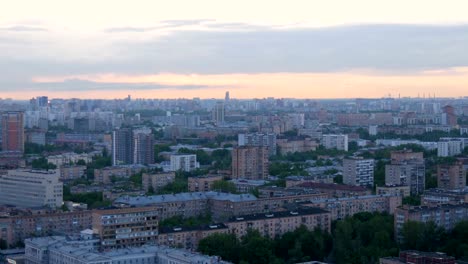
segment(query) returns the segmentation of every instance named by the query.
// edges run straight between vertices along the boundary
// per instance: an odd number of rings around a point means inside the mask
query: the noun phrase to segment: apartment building
[[[305,138],[289,139],[283,138],[285,139],[277,139],[277,145],[279,150],[279,154],[284,155],[291,153],[301,152],[314,151],[316,150],[319,144],[314,140],[310,138]]]
[[[99,238],[101,242],[101,247],[104,249],[134,247],[141,246],[148,243],[157,241],[158,229],[158,210],[154,207],[140,207],[136,208],[125,208],[93,211],[92,220],[93,231]]]
[[[199,163],[197,162],[197,158],[195,154],[178,154],[176,155],[171,155],[170,158],[170,170],[173,171],[177,171],[181,170],[187,172],[193,171],[194,170],[200,167]]]
[[[46,171],[44,170],[33,170],[19,169],[17,170],[9,170],[6,175],[0,175],[0,204],[9,205],[26,208],[31,207],[40,207],[45,206],[53,208],[60,207],[63,202],[63,185],[59,180],[60,175],[59,171],[53,170]]]
[[[85,176],[86,168],[86,166],[79,165],[75,166],[71,165],[64,165],[59,168],[60,174],[60,180],[64,181],[68,181],[75,180],[81,178]]]
[[[5,240],[9,246],[12,246],[19,242],[21,242],[26,238],[43,236],[48,235],[71,235],[79,233],[82,230],[92,227],[92,222],[91,211],[80,211],[68,212],[40,210],[41,211],[21,210],[17,210],[9,214],[0,217],[0,239]]]
[[[330,232],[331,222],[331,217],[330,212],[317,208],[303,208],[293,211],[287,211],[263,214],[244,215],[233,217],[227,222],[225,223],[229,230],[229,233],[233,233],[239,238],[247,234],[247,230],[251,229],[259,231],[261,235],[274,238],[287,232],[293,231],[301,226],[305,226],[307,229],[311,230],[318,228],[325,231]]]
[[[338,134],[324,134],[326,135],[322,135],[321,145],[322,145],[327,149],[335,149],[339,150],[348,151],[348,135]]]
[[[364,196],[350,197],[345,198],[325,199],[312,201],[303,205],[309,207],[318,207],[328,211],[331,213],[331,220],[337,220],[352,216],[355,214],[362,212],[386,212],[390,214],[393,214],[398,206],[401,206],[402,202],[402,197],[393,195],[368,195]]]
[[[374,159],[365,159],[361,157],[353,157],[351,158],[345,158],[343,161],[343,183],[349,185],[368,187],[372,187],[374,184]]]
[[[437,144],[437,153],[438,157],[446,157],[455,156],[462,153],[464,145],[462,141],[458,140],[448,140],[446,141],[439,141]]]
[[[396,238],[401,241],[401,231],[404,224],[409,221],[424,222],[422,223],[433,222],[438,226],[448,230],[452,229],[459,221],[468,220],[468,206],[467,202],[462,204],[445,204],[438,206],[404,206],[396,209],[394,215],[394,227]]]
[[[401,151],[397,151],[391,152],[391,164],[386,165],[385,170],[385,184],[388,186],[410,186],[410,195],[415,195],[419,194],[423,192],[425,187],[425,167],[424,160],[422,152],[415,152],[405,150]]]
[[[158,245],[166,246],[189,249],[196,250],[200,241],[201,240],[213,234],[226,234],[229,232],[228,228],[225,224],[221,223],[214,224],[206,225],[194,227],[174,227],[160,228],[158,238]]]
[[[269,155],[272,156],[277,154],[277,143],[276,134],[274,133],[243,133],[238,135],[238,146],[248,146],[267,147],[269,152]]]
[[[463,165],[464,164],[460,162],[453,164],[445,164],[437,166],[437,176],[438,188],[452,190],[462,189],[466,187],[466,176],[467,172]]]
[[[372,193],[370,189],[360,186],[354,186],[341,184],[325,183],[312,182],[304,182],[294,186],[296,187],[313,189],[322,193],[326,193],[329,198],[336,198],[354,196],[360,196],[369,195]]]
[[[468,189],[451,190],[434,188],[435,189],[429,189],[424,191],[424,192],[421,196],[421,205],[434,206],[444,204],[455,204],[468,203]]]
[[[411,195],[410,188],[410,186],[402,185],[386,185],[384,186],[377,186],[376,189],[376,194],[378,195],[382,195],[386,194],[391,195],[399,195],[403,197],[407,197]]]
[[[233,148],[232,155],[232,178],[240,179],[239,178],[251,180],[265,180],[268,176],[268,148],[266,147],[244,146]]]
[[[153,192],[155,192],[161,189],[165,186],[175,181],[175,173],[173,172],[167,172],[165,173],[143,173],[142,176],[142,186],[145,191],[145,192],[149,192],[150,188]]]
[[[95,169],[94,172],[94,182],[97,183],[109,184],[112,182],[112,178],[128,178],[132,175],[140,172],[145,168],[144,166],[136,165],[130,165],[128,166],[117,166],[107,167],[100,169]]]
[[[213,186],[214,182],[218,181],[223,180],[223,176],[219,175],[204,175],[206,176],[192,177],[188,177],[188,191],[191,192],[206,192],[211,191]]]

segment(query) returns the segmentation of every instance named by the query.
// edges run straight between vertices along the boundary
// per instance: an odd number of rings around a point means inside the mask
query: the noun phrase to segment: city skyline
[[[380,98],[389,95],[407,97],[429,94],[439,97],[456,97],[465,96],[468,80],[468,56],[464,51],[468,43],[468,19],[464,13],[468,6],[465,1],[451,1],[450,5],[437,1],[392,1],[378,2],[365,0],[349,2],[337,1],[316,2],[312,1],[297,1],[293,4],[284,2],[242,1],[221,4],[216,1],[174,1],[162,3],[151,1],[130,2],[126,1],[84,1],[66,4],[60,1],[49,0],[40,2],[16,1],[3,5],[0,15],[0,66],[5,72],[0,78],[0,89],[3,98],[28,99],[37,94],[47,94],[55,98],[121,98],[129,94],[137,98],[222,98],[225,90],[230,90],[235,98],[293,97],[298,98]]]

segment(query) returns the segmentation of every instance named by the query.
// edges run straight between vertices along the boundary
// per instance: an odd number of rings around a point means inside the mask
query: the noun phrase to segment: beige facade
[[[314,140],[310,138],[307,138],[303,139],[277,139],[277,144],[281,155],[285,155],[289,153],[302,152],[312,151],[316,150],[319,144]]]
[[[312,201],[311,203],[305,204],[305,206],[312,207],[318,207],[328,211],[330,211],[332,220],[337,220],[352,216],[355,214],[363,212],[386,212],[390,214],[393,214],[396,208],[402,204],[402,196],[386,195],[368,195],[366,196],[350,197],[346,198],[328,199]]]
[[[167,173],[143,173],[142,176],[142,183],[143,189],[147,192],[151,189],[155,192],[159,190],[165,186],[175,181],[175,172],[169,172]]]
[[[188,180],[188,191],[191,192],[202,192],[211,191],[213,186],[214,182],[219,181],[223,179],[223,176],[217,175],[206,175],[208,176],[193,177],[189,177]]]
[[[451,165],[437,165],[437,172],[438,188],[452,190],[462,189],[466,187],[466,174],[467,172],[464,167],[462,163],[458,163]]]
[[[63,166],[61,167],[60,168],[60,178],[61,180],[66,181],[73,180],[81,178],[85,176],[86,166]]]
[[[140,207],[138,208],[127,208],[104,210],[94,211],[92,215],[92,222],[93,232],[98,235],[101,241],[101,245],[103,249],[117,248],[134,247],[141,246],[147,243],[157,241],[158,229],[158,212],[156,207]]]
[[[267,147],[242,146],[234,148],[232,152],[232,178],[236,179],[241,178],[251,180],[260,180],[268,178],[268,164],[269,160],[268,157],[269,153]]]
[[[388,186],[377,186],[376,189],[376,194],[379,195],[387,195],[385,194],[392,195],[399,195],[403,197],[411,196],[410,195],[410,186],[398,185],[392,185]]]

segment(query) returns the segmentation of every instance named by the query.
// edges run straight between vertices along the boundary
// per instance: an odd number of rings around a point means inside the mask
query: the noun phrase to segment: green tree
[[[231,182],[224,180],[218,180],[213,183],[212,189],[216,191],[219,191],[229,193],[237,193],[237,188],[235,184]]]
[[[240,243],[238,239],[236,238],[235,234],[214,234],[201,240],[200,241],[198,247],[198,251],[204,254],[209,255],[214,255],[219,256],[223,259],[235,263],[239,263],[239,259]]]

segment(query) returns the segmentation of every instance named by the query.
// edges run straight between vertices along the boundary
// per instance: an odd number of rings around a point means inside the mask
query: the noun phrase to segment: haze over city
[[[30,99],[31,93],[46,94],[58,98],[122,98],[129,94],[136,98],[222,98],[225,90],[230,90],[236,98],[290,97],[303,98],[375,98],[391,96],[414,97],[420,96],[455,97],[464,96],[468,85],[468,18],[465,12],[468,8],[468,3],[462,0],[444,1],[372,1],[368,0],[348,1],[208,1],[86,1],[66,2],[57,0],[29,1],[3,1],[0,11],[0,63],[3,73],[0,77],[0,89],[2,96],[16,99]]]

